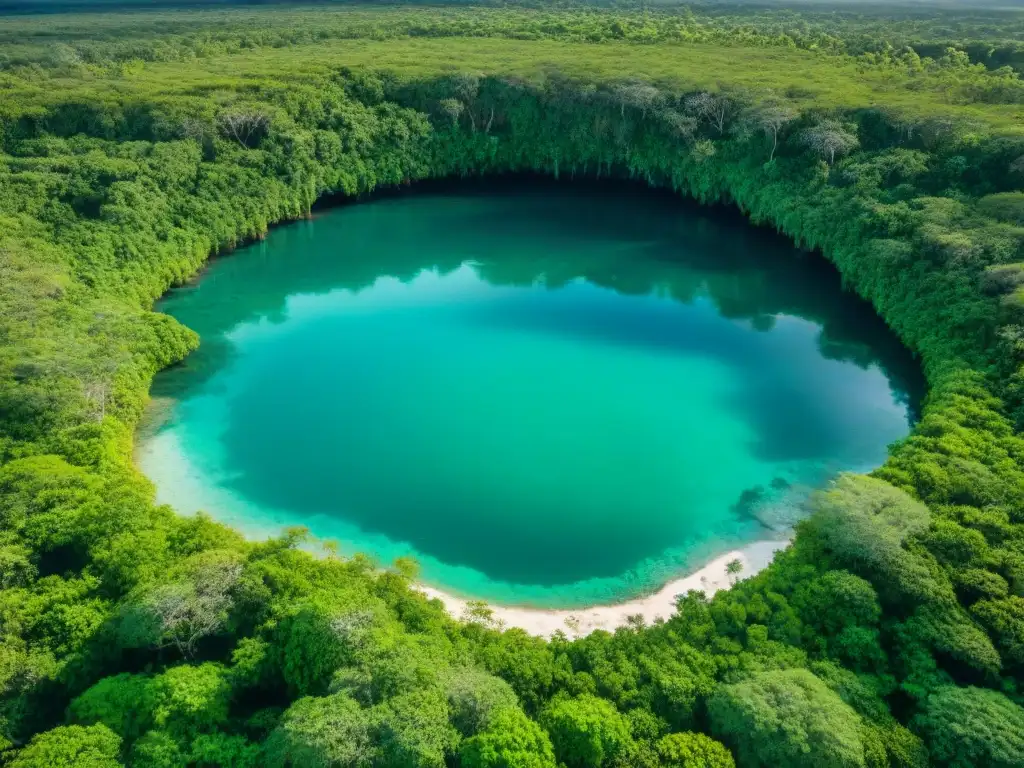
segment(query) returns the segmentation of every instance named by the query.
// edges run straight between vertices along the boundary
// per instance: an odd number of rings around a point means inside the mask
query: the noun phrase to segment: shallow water
[[[776,535],[801,515],[803,497],[841,469],[866,470],[883,462],[888,444],[907,434],[922,381],[912,360],[865,304],[842,292],[832,268],[732,216],[702,211],[672,197],[629,186],[521,182],[461,184],[325,211],[312,220],[276,229],[265,241],[213,263],[199,282],[172,293],[160,307],[200,333],[204,344],[185,364],[158,376],[153,393],[171,404],[140,436],[138,463],[157,486],[159,499],[186,513],[200,509],[253,533],[275,533],[284,525],[307,525],[314,534],[386,561],[407,554],[420,560],[424,581],[457,594],[499,602],[565,607],[632,597],[738,544]]]

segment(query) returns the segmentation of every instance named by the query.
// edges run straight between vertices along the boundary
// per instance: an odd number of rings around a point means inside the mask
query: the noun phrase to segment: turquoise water
[[[869,470],[884,460],[887,444],[907,434],[921,383],[915,364],[865,304],[842,292],[832,268],[735,218],[695,209],[674,198],[630,186],[586,186],[522,181],[445,187],[331,210],[272,232],[265,241],[213,262],[200,280],[167,296],[160,307],[200,333],[203,344],[183,365],[161,374],[154,385],[158,415],[140,437],[138,464],[157,486],[159,499],[186,513],[202,509],[253,534],[277,533],[285,525],[306,525],[317,537],[336,539],[344,552],[364,551],[386,563],[403,554],[418,558],[426,582],[461,595],[498,602],[568,607],[633,597],[739,544],[775,535],[801,517],[803,497],[841,469]]]

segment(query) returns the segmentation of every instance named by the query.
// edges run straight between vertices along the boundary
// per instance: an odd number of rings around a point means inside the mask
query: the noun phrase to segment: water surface
[[[171,405],[143,434],[137,458],[164,500],[185,513],[200,509],[252,533],[273,533],[294,524],[386,562],[406,554],[419,559],[426,582],[462,595],[500,602],[566,607],[631,597],[743,542],[776,535],[801,515],[803,497],[842,469],[867,470],[883,462],[888,444],[907,433],[921,382],[913,361],[865,304],[843,292],[832,268],[734,217],[701,211],[672,197],[629,186],[491,182],[448,187],[325,211],[312,220],[274,230],[265,241],[213,263],[197,283],[172,293],[160,307],[200,333],[203,345],[185,364],[159,375],[153,393]]]

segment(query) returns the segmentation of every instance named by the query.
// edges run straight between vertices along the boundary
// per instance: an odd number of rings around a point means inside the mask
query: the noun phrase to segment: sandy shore
[[[788,546],[789,539],[762,541],[721,555],[694,573],[670,582],[657,592],[649,596],[617,604],[603,605],[573,610],[547,609],[493,605],[486,605],[495,624],[505,627],[518,627],[532,634],[547,637],[560,630],[570,637],[586,635],[598,629],[611,631],[627,623],[627,617],[639,615],[649,624],[659,617],[667,619],[674,613],[675,596],[693,590],[703,590],[709,597],[718,590],[730,587],[735,581],[752,575],[763,569],[770,563],[776,552]],[[429,597],[439,599],[453,616],[464,619],[472,612],[471,601],[453,596],[428,586],[418,585],[419,589]],[[738,559],[743,566],[738,575],[730,575],[727,571],[727,564]]]

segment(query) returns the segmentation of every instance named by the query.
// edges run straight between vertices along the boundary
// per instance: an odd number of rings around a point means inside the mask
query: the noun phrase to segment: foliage
[[[504,708],[495,713],[486,729],[466,740],[459,750],[460,764],[466,768],[554,768],[555,762],[553,749],[547,733],[538,725],[515,708]]]
[[[354,768],[371,765],[374,750],[371,739],[371,725],[368,717],[360,708],[357,702],[342,695],[336,695],[323,698],[303,698],[290,707],[281,724],[268,740],[265,756],[267,766],[350,766]]]
[[[949,687],[941,689],[930,695],[921,714],[915,718],[913,725],[925,736],[933,757],[939,765],[961,767],[983,765],[1001,768],[1020,764],[1024,757],[1024,711],[998,692],[970,687],[962,688]]]
[[[0,462],[0,731],[12,765],[469,766],[731,765],[730,748],[739,765],[926,765],[1019,765],[1024,658],[1024,472],[1024,364],[1021,87],[1018,15],[894,14],[720,9],[461,9],[421,8],[229,10],[4,18],[0,29]],[[410,586],[414,568],[380,570],[361,557],[312,556],[300,530],[255,543],[204,516],[184,518],[157,504],[131,464],[131,444],[153,375],[196,348],[196,335],[151,308],[157,296],[195,275],[207,257],[263,236],[270,225],[306,215],[323,195],[356,196],[426,178],[525,171],[638,179],[708,203],[728,202],[828,259],[920,358],[931,388],[915,430],[871,476],[844,475],[816,498],[792,545],[767,569],[710,598],[691,591],[665,622],[548,641],[479,621],[458,622]]]
[[[84,727],[72,725],[57,728],[38,736],[9,763],[13,768],[119,768],[121,762],[117,759],[121,740],[103,725]]]
[[[595,768],[610,764],[625,749],[630,737],[628,724],[610,703],[590,695],[585,695],[575,698],[557,698],[541,713],[540,722],[550,734],[557,758],[568,766],[578,766],[582,768]]]
[[[104,678],[72,701],[68,712],[74,721],[85,723],[100,723],[124,738],[132,740],[139,738],[151,727],[154,705],[152,701],[152,678],[148,676],[124,673]]]
[[[471,736],[489,727],[493,718],[506,710],[518,708],[518,700],[512,688],[504,680],[475,669],[467,668],[455,671],[446,685],[446,691],[453,724],[462,735]]]
[[[662,765],[666,768],[734,768],[735,764],[732,755],[723,745],[700,733],[677,733],[668,735],[659,740],[657,744],[657,752]]]
[[[793,766],[865,766],[865,759],[859,719],[855,711],[808,670],[796,669],[762,672],[747,680],[719,688],[708,704],[712,731],[735,749],[741,765],[758,766],[788,765]]]

